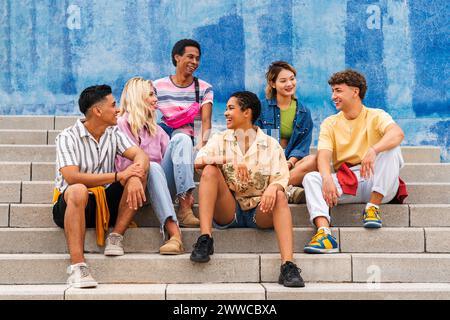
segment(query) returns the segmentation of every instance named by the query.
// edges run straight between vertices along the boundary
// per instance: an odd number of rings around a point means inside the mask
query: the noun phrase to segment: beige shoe
[[[289,185],[286,190],[286,191],[288,198],[288,203],[294,204],[305,203],[305,198],[304,189],[300,187],[296,186]]]
[[[173,236],[168,240],[160,247],[160,254],[165,255],[175,255],[184,253],[184,247],[181,240],[177,237]]]
[[[177,218],[180,226],[183,227],[197,227],[201,224],[200,223],[199,219],[195,216],[191,208],[182,210],[180,206],[177,212]]]

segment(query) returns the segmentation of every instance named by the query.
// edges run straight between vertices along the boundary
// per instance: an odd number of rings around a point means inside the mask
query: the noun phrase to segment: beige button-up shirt
[[[289,179],[289,171],[283,150],[277,141],[273,138],[265,134],[259,127],[256,132],[256,136],[254,141],[246,153],[244,155],[238,144],[238,138],[239,134],[233,130],[227,130],[212,136],[204,147],[197,153],[197,159],[204,157],[223,157],[227,159],[226,163],[220,166],[226,182],[230,190],[234,192],[235,197],[239,204],[242,210],[249,210],[255,208],[261,200],[262,195],[269,185],[278,184],[286,189]],[[237,179],[233,161],[239,163],[245,163],[249,173],[249,178],[247,182],[243,183]]]

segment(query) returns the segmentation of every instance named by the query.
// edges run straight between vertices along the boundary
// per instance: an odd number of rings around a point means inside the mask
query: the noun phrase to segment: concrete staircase
[[[314,232],[308,221],[308,215],[305,204],[291,205],[294,223],[295,259],[307,284],[305,288],[297,289],[285,288],[277,284],[280,260],[274,232],[249,229],[233,229],[214,232],[215,252],[209,264],[194,264],[189,259],[189,254],[177,256],[162,256],[157,253],[162,241],[157,222],[149,206],[142,208],[136,218],[139,228],[129,229],[125,236],[125,256],[113,258],[102,256],[103,248],[96,247],[94,230],[88,230],[86,240],[87,261],[91,266],[93,275],[100,284],[97,289],[81,290],[66,287],[66,269],[69,263],[64,232],[53,224],[51,199],[55,169],[55,152],[54,139],[60,130],[74,123],[76,117],[30,116],[0,116],[0,299],[251,299],[259,300],[270,299],[450,299],[450,163],[440,163],[440,149],[435,147],[403,147],[402,152],[407,163],[401,174],[408,186],[409,196],[404,205],[382,205],[383,229],[367,230],[362,227],[361,214],[364,204],[341,205],[331,211],[334,220],[333,232],[340,244],[340,253],[332,255],[306,255],[302,249]],[[199,233],[199,229],[182,229],[185,246],[189,252]]]

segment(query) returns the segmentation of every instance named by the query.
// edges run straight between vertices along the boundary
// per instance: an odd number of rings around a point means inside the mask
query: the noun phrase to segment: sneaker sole
[[[124,255],[124,252],[123,251],[111,250],[107,250],[109,251],[105,251],[104,254],[106,256],[120,256]]]
[[[76,288],[93,288],[98,286],[98,283],[96,282],[83,282],[85,283],[72,284],[69,286]]]
[[[373,222],[366,222],[365,224],[364,222],[364,227],[367,228],[381,228],[382,226],[382,224],[381,223]]]
[[[162,251],[158,252],[162,255],[177,255],[184,254],[184,251],[180,252],[168,252],[170,251],[166,252],[160,252]]]
[[[191,261],[201,263],[205,263],[210,261],[210,257],[208,257],[205,259],[192,258],[192,255],[190,258]]]
[[[198,225],[193,225],[181,224],[180,222],[179,226],[183,228],[195,228],[199,227],[199,223]]]
[[[305,286],[304,282],[298,283],[300,284],[296,284],[290,283],[284,284],[284,282],[279,280],[278,283],[279,284],[284,286],[285,287],[294,288],[298,288],[302,287],[301,288],[305,287]]]
[[[310,248],[304,248],[304,252],[306,253],[319,254],[338,253],[339,253],[339,248],[331,249],[324,249],[312,248],[308,247]]]

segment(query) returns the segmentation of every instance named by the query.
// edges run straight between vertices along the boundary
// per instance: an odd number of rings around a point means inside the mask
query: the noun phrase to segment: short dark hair
[[[199,51],[200,57],[201,55],[201,50],[200,45],[197,41],[190,39],[182,39],[175,43],[172,50],[172,56],[171,54],[173,64],[176,68],[176,64],[175,55],[180,55],[181,57],[184,53],[185,49],[185,47],[191,46],[192,47],[196,47]]]
[[[80,110],[85,116],[90,107],[102,100],[107,96],[112,93],[111,86],[102,84],[104,85],[97,85],[91,86],[83,90],[79,98],[78,102]]]
[[[334,73],[331,77],[328,82],[330,86],[340,84],[344,84],[355,87],[359,88],[359,96],[362,101],[365,96],[367,89],[367,85],[365,77],[359,72],[351,69],[347,69],[340,72]]]
[[[238,101],[241,110],[244,111],[250,108],[252,111],[252,123],[254,124],[257,119],[259,118],[261,111],[261,103],[256,94],[253,93],[249,91],[240,91],[232,94],[230,97],[235,97]]]

